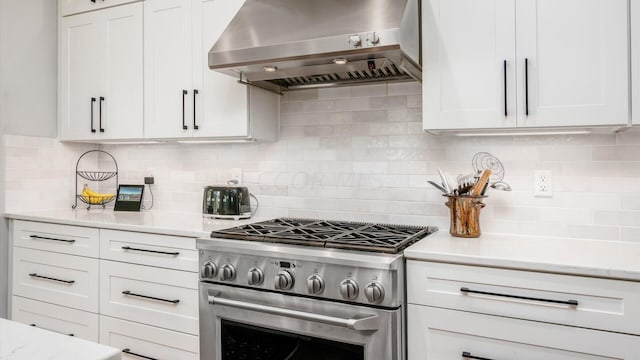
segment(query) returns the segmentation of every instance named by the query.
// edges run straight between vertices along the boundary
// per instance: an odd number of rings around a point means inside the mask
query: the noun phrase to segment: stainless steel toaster
[[[203,203],[203,214],[214,218],[229,219],[245,219],[251,217],[250,196],[249,190],[245,187],[221,185],[219,186],[207,186],[204,188]]]

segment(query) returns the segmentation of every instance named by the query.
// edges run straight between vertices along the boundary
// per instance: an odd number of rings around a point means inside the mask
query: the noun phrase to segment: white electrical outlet
[[[553,189],[552,184],[552,174],[550,170],[535,170],[534,173],[534,197],[552,197],[552,193]]]
[[[231,180],[233,180],[237,181],[238,185],[242,183],[242,169],[240,168],[232,168],[231,171]]]

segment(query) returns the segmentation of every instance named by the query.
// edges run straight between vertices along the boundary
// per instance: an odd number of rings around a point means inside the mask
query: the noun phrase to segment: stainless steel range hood
[[[275,91],[386,81],[421,80],[420,37],[420,0],[246,0],[237,14],[209,52],[209,68],[237,77],[242,82]]]

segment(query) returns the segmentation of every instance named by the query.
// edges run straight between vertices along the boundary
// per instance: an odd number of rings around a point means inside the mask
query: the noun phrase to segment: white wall
[[[3,133],[52,137],[57,136],[57,0],[0,0],[0,77],[2,81],[0,89],[0,116],[3,120]]]
[[[121,183],[142,183],[144,176],[155,175],[155,209],[199,213],[201,204],[202,187],[208,184],[225,183],[235,166],[243,169],[244,183],[260,200],[259,216],[289,216],[432,225],[448,230],[448,214],[441,194],[426,184],[426,180],[437,180],[437,168],[444,168],[455,174],[471,171],[471,158],[478,151],[489,151],[503,160],[506,170],[506,180],[515,190],[511,192],[490,191],[486,206],[481,215],[482,231],[489,231],[631,241],[640,240],[640,132],[598,135],[458,138],[426,135],[421,130],[420,86],[407,83],[291,92],[282,98],[281,141],[261,144],[135,145],[101,146],[117,158]],[[42,189],[57,189],[56,198],[63,198],[64,188],[70,188],[75,160],[85,147],[13,136],[7,138],[7,210],[24,209],[35,206],[33,201],[23,201],[30,191],[20,187],[22,179],[30,179]],[[533,198],[533,172],[536,168],[553,170],[554,197],[550,198]],[[44,173],[32,172],[33,168],[49,162],[56,164],[55,177],[42,180]],[[65,205],[73,198],[66,193],[67,201],[45,202],[42,206]]]
[[[16,134],[53,137],[57,136],[57,1],[49,0],[0,0],[0,134]],[[0,317],[6,317],[7,281],[8,265],[7,250],[7,232],[6,223],[3,219],[0,223]],[[4,212],[4,190],[5,170],[0,175],[0,213]],[[0,168],[5,169],[5,144],[0,140],[3,149],[0,153]]]

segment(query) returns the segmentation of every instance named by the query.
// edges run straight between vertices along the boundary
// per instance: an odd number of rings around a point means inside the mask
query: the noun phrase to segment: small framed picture
[[[145,185],[119,185],[115,204],[114,211],[140,211],[141,207],[143,194]]]

